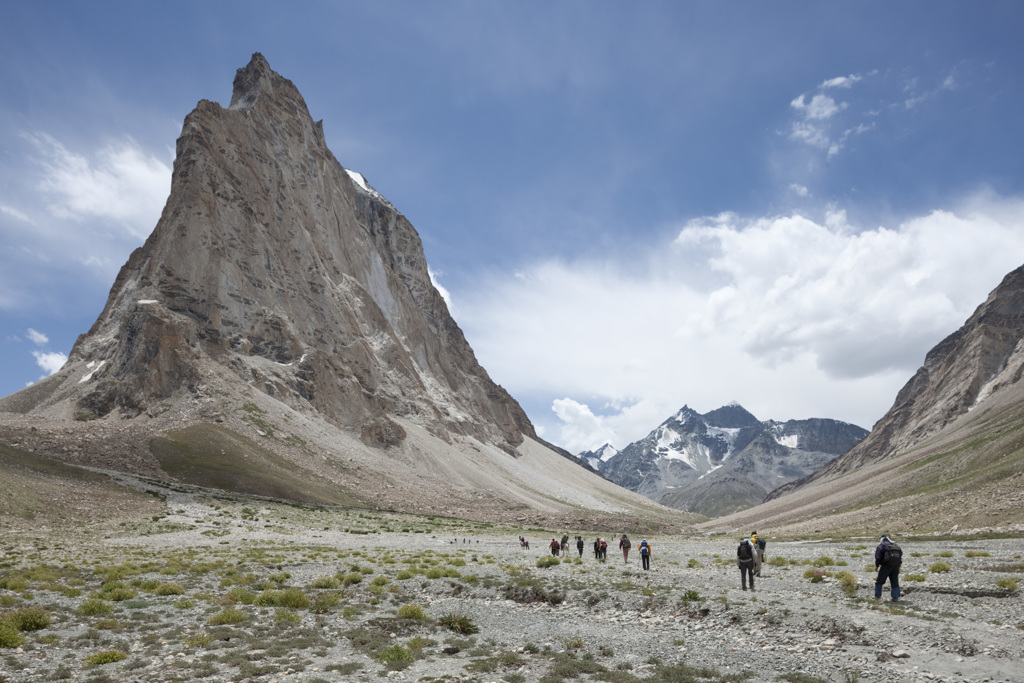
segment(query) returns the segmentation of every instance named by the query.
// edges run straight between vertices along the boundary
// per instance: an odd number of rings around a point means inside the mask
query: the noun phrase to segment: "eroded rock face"
[[[344,169],[326,146],[322,125],[312,119],[298,90],[258,54],[236,75],[230,107],[203,100],[186,119],[177,146],[171,193],[159,222],[144,246],[136,250],[119,273],[103,312],[91,330],[77,340],[69,362],[93,363],[97,371],[79,389],[78,408],[89,416],[102,416],[116,409],[129,418],[198,383],[205,362],[229,368],[241,380],[289,404],[314,409],[341,427],[364,432],[369,440],[386,446],[405,435],[388,428],[388,416],[403,416],[437,434],[471,435],[510,450],[535,431],[519,405],[487,376],[430,279],[420,239],[408,220],[359,176]]]

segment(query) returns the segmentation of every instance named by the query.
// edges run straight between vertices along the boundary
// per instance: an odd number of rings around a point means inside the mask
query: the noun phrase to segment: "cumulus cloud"
[[[807,187],[796,183],[790,184],[790,191],[797,195],[801,197],[805,197],[809,196],[809,191]]]
[[[118,223],[132,235],[143,238],[149,234],[158,219],[170,187],[171,168],[164,161],[146,153],[131,139],[111,144],[96,151],[91,158],[71,152],[53,137],[41,133],[26,136],[39,153],[38,161],[45,172],[39,187],[51,198],[50,211],[60,219],[81,220],[91,218],[107,219]]]
[[[56,352],[51,352],[33,351],[32,353],[36,360],[37,365],[46,372],[44,378],[57,372],[67,362],[67,357],[64,353]]]
[[[889,407],[897,391],[920,365],[927,350],[961,325],[1005,274],[1024,261],[1024,202],[981,195],[953,210],[937,210],[893,225],[864,228],[852,224],[841,210],[817,218],[799,215],[746,218],[729,213],[688,221],[672,244],[653,249],[647,263],[547,261],[483,283],[475,292],[460,293],[461,322],[484,367],[516,396],[539,405],[546,398],[554,419],[533,415],[554,442],[576,451],[598,447],[608,440],[619,448],[642,436],[685,403],[704,413],[735,399],[764,420],[831,416],[870,427]]]

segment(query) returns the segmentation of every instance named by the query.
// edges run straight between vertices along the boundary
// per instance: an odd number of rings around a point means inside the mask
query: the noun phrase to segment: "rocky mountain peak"
[[[205,376],[227,371],[239,381],[294,407],[319,413],[337,426],[360,433],[367,444],[390,448],[405,437],[393,418],[409,419],[444,439],[467,434],[510,452],[535,431],[519,405],[487,376],[431,281],[419,236],[406,218],[334,157],[295,86],[272,70],[258,52],[236,75],[230,108],[204,100],[187,116],[178,142],[170,196],[154,232],[121,269],[96,324],[72,349],[61,394],[74,395],[77,413],[94,420],[115,413],[129,419],[199,391]]]
[[[262,54],[257,52],[253,54],[249,63],[244,67],[237,70],[233,85],[233,92],[229,109],[244,109],[252,107],[262,93],[273,94],[276,88],[282,86],[287,88],[295,94],[299,93],[289,80],[283,78],[271,69],[269,64]]]

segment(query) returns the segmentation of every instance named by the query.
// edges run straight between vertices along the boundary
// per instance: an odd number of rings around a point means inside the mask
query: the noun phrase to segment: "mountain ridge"
[[[590,452],[580,454],[612,481],[668,506],[714,517],[759,504],[778,485],[803,476],[839,456],[866,434],[867,430],[835,420],[816,418],[783,422],[761,421],[739,404],[732,403],[702,415],[685,405],[644,438],[630,444],[608,457],[600,457]]]

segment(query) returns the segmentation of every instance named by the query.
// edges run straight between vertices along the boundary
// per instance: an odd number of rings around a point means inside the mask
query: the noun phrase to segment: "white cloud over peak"
[[[896,393],[918,367],[928,349],[960,326],[1005,274],[1024,261],[1024,201],[980,195],[952,210],[936,210],[890,227],[859,228],[837,209],[817,219],[801,215],[744,218],[728,213],[688,221],[671,245],[653,245],[648,263],[546,261],[521,270],[523,278],[510,275],[483,282],[476,291],[460,293],[460,322],[483,364],[513,395],[534,403],[546,399],[558,421],[532,415],[552,441],[575,451],[597,447],[608,441],[619,448],[642,436],[686,402],[703,413],[736,399],[760,418],[834,417],[869,426],[888,409]],[[598,415],[583,402],[596,400],[604,409]]]
[[[76,220],[95,218],[107,219],[118,223],[135,237],[146,238],[157,221],[170,189],[171,168],[164,161],[146,153],[131,139],[109,145],[96,151],[91,158],[71,152],[53,137],[41,133],[25,136],[35,147],[39,154],[37,160],[45,171],[39,187],[51,198],[50,210],[57,218]]]
[[[56,352],[49,352],[33,351],[32,353],[36,360],[37,365],[47,373],[44,377],[49,376],[57,372],[67,362],[67,357],[64,353]]]

